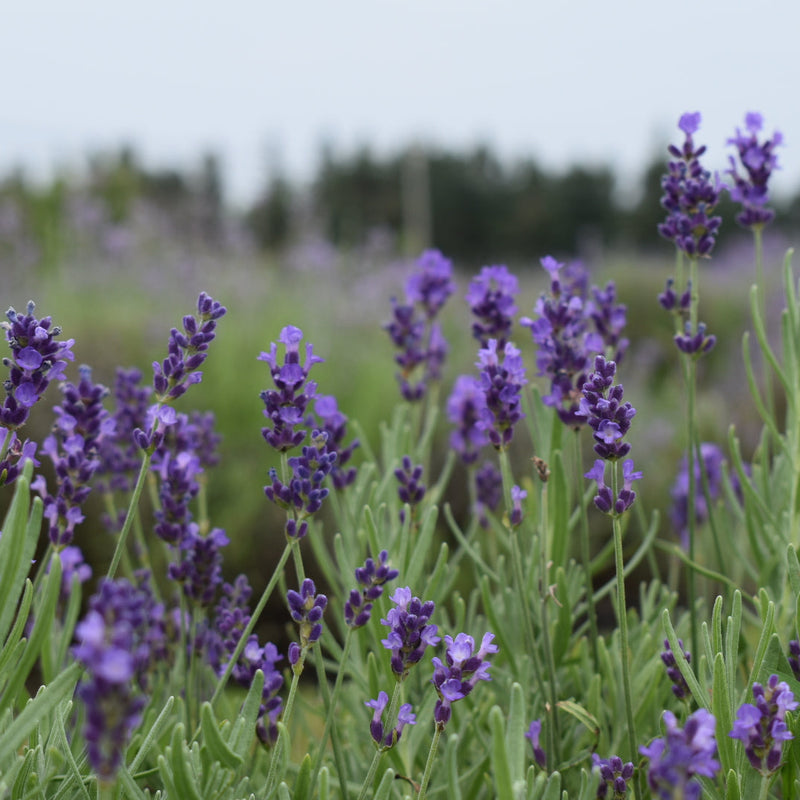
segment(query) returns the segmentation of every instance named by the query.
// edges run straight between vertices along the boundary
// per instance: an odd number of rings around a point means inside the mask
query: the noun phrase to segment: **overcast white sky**
[[[680,140],[675,123],[682,112],[700,110],[704,121],[697,139],[709,145],[708,167],[725,168],[725,141],[750,109],[763,112],[768,134],[778,127],[786,137],[777,189],[800,190],[800,59],[797,54],[800,19],[799,0],[673,0],[669,4],[647,0],[304,0],[228,0],[214,3],[203,0],[30,0],[8,1],[0,14],[0,173],[19,163],[40,174],[56,164],[81,165],[87,152],[132,142],[149,166],[191,165],[204,150],[213,149],[223,157],[231,195],[242,202],[252,198],[271,163],[279,162],[291,177],[311,175],[323,140],[346,152],[365,142],[386,153],[412,140],[461,149],[486,141],[503,157],[532,156],[555,169],[575,161],[612,164],[630,177],[670,139]]]

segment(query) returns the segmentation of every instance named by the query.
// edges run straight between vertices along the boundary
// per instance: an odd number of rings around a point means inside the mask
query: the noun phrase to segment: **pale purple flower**
[[[390,598],[395,605],[387,613],[387,617],[380,622],[389,628],[387,638],[380,641],[385,648],[392,651],[391,667],[398,681],[404,680],[412,666],[420,661],[427,647],[438,644],[440,638],[437,634],[437,625],[428,623],[435,608],[433,601],[424,602],[412,595],[409,587],[403,587],[396,590]]]
[[[510,343],[505,344],[501,361],[496,340],[490,340],[487,348],[479,350],[477,365],[481,371],[480,379],[486,402],[486,406],[478,423],[478,427],[486,432],[492,445],[498,450],[506,449],[512,440],[514,425],[525,416],[521,409],[521,388],[528,383],[525,373],[525,367],[519,350]]]
[[[537,765],[543,769],[546,767],[546,755],[541,745],[540,741],[542,726],[542,721],[537,719],[532,721],[527,732],[524,734],[531,744],[534,758]]]

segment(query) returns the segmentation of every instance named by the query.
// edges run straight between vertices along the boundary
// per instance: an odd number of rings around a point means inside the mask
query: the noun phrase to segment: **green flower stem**
[[[581,557],[584,569],[585,589],[590,636],[590,645],[593,664],[596,672],[598,671],[598,636],[597,621],[591,567],[591,556],[587,508],[580,490],[578,496],[581,530]],[[574,446],[575,466],[583,474],[580,441],[580,431],[576,430],[573,440]]]
[[[108,782],[98,779],[97,784],[97,800],[113,800],[115,793],[115,782]]]
[[[282,553],[279,561],[274,570],[269,582],[265,588],[257,605],[249,621],[242,634],[222,676],[219,681],[210,702],[213,707],[218,701],[223,692],[235,665],[238,661],[246,645],[247,641],[263,611],[269,598],[277,583],[292,549],[292,543],[287,542]]]
[[[771,775],[762,777],[762,780],[758,800],[767,800],[769,794],[769,790],[772,783],[773,775]]]
[[[689,559],[692,564],[696,562],[696,516],[695,512],[697,491],[695,469],[695,448],[696,430],[695,415],[696,393],[696,361],[688,354],[684,362],[684,369],[687,397],[687,436],[688,440],[687,451],[688,484],[687,495],[687,518],[689,545]],[[693,654],[698,653],[698,635],[695,606],[697,594],[695,569],[690,568],[687,576],[688,582],[688,598],[690,613],[690,633],[692,650]]]
[[[325,746],[333,728],[336,709],[345,671],[343,667],[337,670],[336,678],[326,713],[325,725],[314,760],[309,794],[312,795],[321,769]],[[349,655],[352,644],[354,629],[348,626],[343,648],[340,664],[345,666],[348,662]],[[339,774],[340,786],[343,798],[347,795],[346,788],[346,779],[343,769],[336,767]],[[335,737],[333,737],[334,750],[337,750]]]
[[[129,506],[123,527],[119,535],[114,553],[106,575],[107,579],[113,579],[120,562],[131,526],[136,513],[151,461],[153,452],[145,452],[134,489],[131,495]]]
[[[365,800],[373,783],[379,764],[385,749],[384,747],[378,746],[358,796],[357,800]],[[397,681],[394,689],[389,708],[387,719],[387,723],[384,727],[384,730],[391,730],[394,728],[401,692],[401,682]]]
[[[275,774],[281,757],[281,753],[284,743],[283,731],[287,729],[290,723],[300,677],[302,673],[308,649],[302,649],[298,661],[292,667],[293,677],[286,703],[281,719],[283,727],[279,729],[278,737],[273,750],[267,779],[265,784],[267,795],[271,794],[275,780]]]
[[[624,564],[621,523],[618,515],[612,515],[612,522],[617,582],[617,602],[615,606],[618,624],[620,641],[620,653],[628,738],[629,755],[627,759],[636,762],[638,757],[637,744],[638,740],[635,729],[629,659],[629,648],[624,573]],[[612,489],[615,498],[618,492],[617,462],[613,462],[612,467]],[[637,797],[645,797],[640,784],[637,793]]]
[[[437,723],[428,755],[424,773],[421,782],[418,796],[418,800],[425,800],[427,789],[431,775],[433,765],[438,747],[439,741],[442,731]]]

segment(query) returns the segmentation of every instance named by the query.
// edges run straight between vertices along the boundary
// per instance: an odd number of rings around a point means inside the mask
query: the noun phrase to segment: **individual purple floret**
[[[706,325],[700,321],[697,326],[696,330],[693,334],[690,320],[685,322],[684,334],[675,336],[674,341],[679,350],[684,353],[698,358],[711,350],[715,346],[716,340],[716,335],[706,333]]]
[[[202,536],[196,523],[190,523],[179,544],[176,562],[169,565],[168,570],[169,578],[181,584],[185,595],[202,607],[207,607],[214,601],[218,588],[223,584],[222,565],[223,558],[220,550],[230,542],[222,528],[213,528],[206,536]]]
[[[634,470],[634,464],[632,459],[626,459],[623,463],[623,486],[615,498],[612,490],[604,481],[606,462],[601,459],[596,459],[591,470],[583,475],[588,479],[595,480],[597,484],[597,494],[593,499],[595,506],[603,513],[616,516],[622,514],[630,508],[635,500],[637,494],[632,488],[633,481],[642,479],[642,472]]]
[[[544,769],[546,766],[546,755],[541,745],[540,741],[542,726],[541,720],[532,720],[529,729],[524,736],[530,741],[533,753],[534,760],[538,766]]]
[[[39,401],[50,382],[62,380],[67,362],[75,359],[72,350],[74,340],[57,341],[56,337],[60,336],[62,328],[52,325],[52,317],[45,317],[40,320],[33,315],[35,304],[29,301],[26,315],[18,314],[13,307],[6,312],[7,322],[1,323],[12,355],[3,358],[3,366],[9,369],[9,376],[4,383],[5,397],[0,413],[0,426],[13,431],[18,430],[28,419],[31,407]]]
[[[711,179],[711,173],[702,167],[699,160],[706,150],[705,146],[696,147],[692,137],[699,129],[701,117],[699,113],[686,113],[680,118],[679,127],[686,136],[682,148],[671,144],[668,149],[672,159],[668,164],[668,170],[661,183],[664,193],[660,203],[667,212],[667,219],[658,226],[659,234],[674,242],[677,248],[693,258],[710,256],[722,219],[712,214],[719,200],[722,186]]]
[[[378,554],[377,564],[373,559],[368,557],[362,567],[356,568],[355,573],[356,582],[363,588],[352,589],[344,607],[344,614],[346,623],[349,627],[357,628],[366,624],[370,620],[373,602],[382,595],[384,584],[398,576],[399,571],[388,566],[388,553],[385,549]]]
[[[721,765],[716,758],[717,749],[715,737],[716,720],[712,714],[702,707],[689,716],[683,729],[679,728],[675,714],[665,710],[663,717],[666,728],[666,737],[654,739],[648,747],[640,747],[640,753],[650,760],[648,783],[651,789],[663,800],[681,797],[687,800],[699,800],[702,789],[698,777],[714,778]]]
[[[343,442],[345,437],[348,418],[340,411],[335,397],[328,395],[318,395],[314,405],[314,411],[322,424],[311,424],[311,428],[316,428],[328,434],[328,449],[336,451],[337,457],[330,474],[334,486],[338,491],[352,484],[356,477],[357,471],[355,467],[351,466],[345,469],[345,465],[349,462],[353,452],[360,444],[359,440],[354,438],[349,445],[344,446]]]
[[[790,668],[791,668],[796,680],[800,681],[800,641],[796,640],[791,640],[789,643],[789,650],[788,661]]]
[[[527,384],[524,364],[519,350],[510,343],[506,344],[503,350],[503,359],[501,363],[496,340],[490,340],[487,348],[479,350],[477,365],[481,371],[480,376],[481,385],[485,396],[486,406],[478,423],[479,428],[485,431],[491,444],[498,450],[506,449],[512,440],[514,425],[525,416],[521,409],[521,388]]]
[[[745,227],[763,226],[774,220],[775,212],[766,207],[769,197],[767,184],[773,171],[779,169],[774,149],[783,143],[783,135],[779,132],[774,132],[772,138],[759,143],[758,136],[763,126],[763,119],[760,113],[750,112],[745,117],[746,134],[737,128],[735,137],[728,139],[727,143],[735,146],[738,152],[739,161],[744,170],[744,174],[739,172],[735,158],[729,157],[731,167],[726,174],[730,175],[733,181],[733,187],[727,187],[732,200],[741,204],[743,209],[736,216],[737,222]]]
[[[150,672],[163,630],[158,623],[163,616],[163,607],[155,603],[146,580],[136,586],[125,579],[102,581],[96,594],[90,599],[88,612],[76,628],[76,637],[80,643],[73,648],[74,657],[85,665],[86,670],[77,690],[77,695],[86,707],[84,732],[89,762],[102,782],[112,781],[120,765],[131,735],[139,724],[146,701]]]
[[[373,716],[370,722],[370,733],[377,746],[382,750],[393,747],[400,739],[403,730],[406,725],[412,725],[416,723],[416,716],[413,712],[411,704],[406,703],[399,707],[397,725],[389,731],[384,731],[383,713],[389,702],[387,693],[381,690],[377,699],[366,701],[365,705],[373,710]]]
[[[456,380],[447,402],[447,412],[449,420],[456,426],[450,435],[450,445],[460,457],[463,463],[467,465],[474,463],[477,459],[480,451],[489,441],[487,433],[479,424],[486,406],[486,396],[478,379],[470,375],[461,375]]]
[[[596,798],[610,798],[610,800],[624,800],[627,796],[628,784],[634,775],[634,766],[632,762],[623,762],[619,756],[613,756],[607,759],[600,758],[597,754],[592,753],[592,767],[599,772],[601,780],[597,790]]]
[[[452,276],[452,262],[443,255],[440,251],[431,249],[423,252],[416,264],[417,270],[408,279],[406,283],[406,295],[409,301],[420,305],[428,319],[434,318],[441,309],[449,297],[455,290],[456,286]]]
[[[512,509],[510,515],[510,522],[511,526],[516,527],[521,524],[523,516],[522,501],[527,498],[527,491],[522,489],[515,484],[511,489]]]
[[[676,663],[675,656],[670,646],[668,639],[664,639],[664,651],[661,652],[661,658],[666,668],[667,675],[673,683],[672,690],[676,697],[679,699],[688,701],[691,697],[691,693],[687,683]],[[683,648],[683,642],[679,638],[678,642],[682,652],[687,662],[691,663],[691,654]]]
[[[423,465],[413,465],[410,456],[404,455],[401,461],[401,466],[394,470],[394,474],[399,484],[398,489],[398,496],[403,505],[408,504],[412,509],[422,501],[426,492],[426,485],[422,483]],[[401,522],[404,521],[405,514],[401,508],[400,516]]]
[[[488,671],[491,665],[487,657],[499,651],[497,645],[493,644],[494,634],[488,632],[483,635],[480,647],[476,653],[474,638],[464,633],[459,633],[454,639],[445,635],[446,650],[444,663],[437,657],[433,657],[434,673],[431,680],[439,697],[434,710],[434,720],[438,730],[443,731],[451,716],[451,704],[468,696],[480,680],[492,680]]]
[[[612,386],[616,370],[615,362],[606,360],[601,354],[595,358],[594,370],[582,388],[583,396],[581,400],[578,415],[584,417],[593,431],[593,437],[595,441],[594,450],[602,458],[608,460],[616,460],[624,457],[630,450],[630,444],[621,441],[630,428],[630,423],[636,411],[629,402],[623,402],[623,386],[619,384]]]
[[[196,315],[185,315],[182,321],[183,331],[172,328],[168,345],[168,355],[162,363],[153,362],[155,395],[158,403],[169,403],[185,393],[190,385],[198,383],[202,380],[202,373],[198,371],[207,357],[208,347],[215,337],[216,321],[226,314],[226,308],[202,291],[198,298]]]
[[[472,324],[472,335],[479,341],[482,348],[487,347],[489,339],[497,339],[498,348],[503,348],[510,338],[513,325],[513,318],[517,312],[515,298],[519,291],[518,279],[503,265],[483,266],[479,275],[472,279],[467,290],[466,299],[477,321]]]
[[[287,486],[278,478],[277,471],[273,468],[269,473],[272,483],[263,489],[268,499],[292,514],[286,525],[285,532],[288,537],[298,539],[306,535],[308,528],[307,517],[319,510],[330,491],[322,485],[336,462],[337,452],[329,452],[327,447],[328,433],[314,430],[310,444],[303,447],[301,455],[288,458],[288,466],[292,469],[293,475]]]
[[[486,509],[493,511],[497,508],[502,498],[502,475],[494,464],[488,461],[475,471],[475,482],[476,498],[474,511],[478,516],[479,521],[482,527],[487,528],[489,523],[486,513]]]
[[[277,360],[277,344],[271,343],[269,352],[262,352],[257,359],[266,362],[269,366],[275,389],[261,391],[260,396],[265,405],[264,414],[270,425],[262,429],[262,434],[267,443],[280,452],[285,452],[299,445],[305,437],[306,431],[295,429],[303,425],[309,402],[316,397],[316,382],[307,380],[309,373],[314,364],[322,362],[322,358],[313,354],[313,345],[307,342],[305,361],[301,366],[299,350],[303,335],[302,330],[294,326],[285,326],[281,332],[278,341],[285,346],[285,356],[282,365]]]
[[[417,263],[418,269],[406,282],[406,303],[399,303],[396,298],[392,298],[392,320],[383,326],[398,351],[394,358],[400,369],[396,376],[404,399],[411,402],[419,401],[424,397],[429,383],[439,379],[448,348],[440,327],[433,320],[456,286],[452,278],[452,263],[437,251],[429,250],[424,253]]]
[[[739,707],[730,736],[741,741],[745,749],[745,753],[752,766],[764,776],[772,775],[781,766],[783,742],[794,738],[786,725],[785,718],[786,712],[796,709],[799,705],[787,683],[778,679],[778,675],[774,674],[769,677],[766,689],[759,683],[753,683],[753,693],[755,705],[746,703]]]
[[[428,623],[435,608],[433,601],[424,602],[412,595],[409,587],[398,588],[390,598],[395,606],[387,612],[387,617],[381,620],[382,624],[390,628],[387,638],[381,642],[385,648],[392,651],[391,667],[398,681],[404,680],[412,666],[420,661],[427,646],[439,644],[440,638],[437,634],[437,625]]]
[[[321,593],[317,595],[314,582],[306,577],[300,588],[300,593],[289,589],[287,596],[291,617],[299,624],[300,644],[292,643],[289,648],[288,655],[290,664],[295,667],[307,649],[320,638],[322,631],[322,625],[321,621],[327,602],[327,597]]]
[[[81,379],[78,385],[67,383],[62,386],[63,399],[61,405],[55,408],[56,420],[53,433],[46,438],[42,446],[42,452],[50,457],[55,471],[57,488],[54,494],[48,492],[44,475],[38,475],[31,486],[42,496],[44,503],[44,516],[48,523],[48,536],[58,551],[72,542],[75,526],[83,520],[82,506],[91,491],[90,482],[100,463],[98,451],[103,438],[114,434],[114,421],[102,403],[108,392],[105,386],[91,382],[91,369],[83,365],[80,370]]]

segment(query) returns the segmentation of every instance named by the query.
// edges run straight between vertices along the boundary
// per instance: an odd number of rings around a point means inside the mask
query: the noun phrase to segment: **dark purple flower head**
[[[436,316],[456,287],[452,275],[452,262],[448,259],[438,250],[425,250],[417,261],[417,271],[410,276],[406,284],[406,295],[409,302],[418,304],[423,308],[426,318],[431,319]]]
[[[3,358],[3,365],[10,370],[4,385],[6,396],[0,411],[0,426],[15,431],[27,421],[31,409],[41,398],[49,383],[63,379],[67,361],[75,360],[72,350],[74,340],[56,341],[61,332],[60,326],[52,326],[52,320],[49,316],[38,320],[33,314],[35,306],[32,301],[28,303],[26,315],[18,314],[13,307],[6,312],[7,322],[2,323],[11,355]]]
[[[781,764],[783,742],[794,738],[792,733],[787,728],[785,720],[786,711],[795,710],[799,705],[787,683],[779,680],[777,675],[773,674],[768,681],[766,689],[759,683],[753,683],[754,705],[745,703],[737,710],[737,717],[729,736],[741,741],[751,765],[763,775],[768,776],[777,771]]]
[[[437,657],[433,657],[434,672],[431,680],[439,696],[434,711],[434,720],[439,730],[443,731],[451,716],[451,704],[469,695],[479,680],[492,680],[488,671],[491,665],[487,657],[499,651],[498,647],[492,643],[495,635],[487,632],[483,637],[480,648],[476,652],[474,638],[464,633],[459,633],[454,639],[445,635],[446,650],[444,663]]]
[[[601,780],[596,794],[596,798],[610,798],[610,800],[624,800],[627,796],[628,784],[634,775],[634,766],[632,762],[624,762],[617,755],[607,759],[600,758],[597,754],[592,753],[592,766],[600,775]]]
[[[73,649],[74,657],[85,665],[86,670],[77,690],[77,696],[86,706],[84,730],[89,762],[102,781],[111,781],[119,767],[132,733],[139,724],[146,701],[149,674],[164,631],[158,624],[163,617],[163,607],[155,603],[146,580],[135,585],[124,579],[114,581],[104,580],[89,602],[89,610],[74,632],[79,642]]]
[[[716,758],[717,749],[715,737],[716,720],[712,714],[705,709],[701,708],[689,716],[683,729],[679,728],[675,714],[665,710],[663,717],[666,728],[666,737],[654,739],[648,747],[640,747],[640,753],[649,759],[648,784],[661,800],[669,800],[677,796],[690,800],[699,800],[702,788],[696,777],[700,776],[713,779],[721,766]]]
[[[716,340],[716,335],[706,333],[706,325],[703,323],[698,323],[696,332],[692,333],[691,323],[687,320],[685,324],[685,334],[674,336],[674,342],[680,351],[695,358],[698,358],[711,350],[715,346]]]
[[[291,589],[287,593],[287,600],[291,616],[299,624],[300,644],[290,648],[289,659],[292,666],[296,665],[302,653],[321,637],[322,629],[322,616],[327,603],[327,597],[322,594],[316,594],[316,589],[313,580],[306,578],[301,585],[299,593]]]
[[[328,449],[336,451],[337,457],[330,473],[333,484],[336,489],[340,490],[352,484],[356,477],[357,471],[353,465],[345,470],[344,466],[350,459],[353,452],[361,444],[357,438],[353,440],[346,447],[343,442],[345,437],[348,418],[340,411],[335,397],[330,395],[317,395],[314,406],[314,411],[320,423],[310,423],[311,428],[316,428],[328,434]]]
[[[216,321],[226,313],[226,308],[202,291],[198,298],[196,315],[185,315],[182,322],[183,332],[174,327],[170,333],[167,358],[162,362],[153,362],[155,395],[158,403],[168,403],[184,394],[190,385],[198,383],[202,380],[202,373],[198,371],[207,357],[208,347],[215,337]]]
[[[398,482],[398,496],[403,505],[408,504],[413,510],[422,500],[426,492],[426,486],[422,481],[423,465],[413,465],[410,456],[404,455],[401,461],[401,466],[394,470],[394,475]],[[405,514],[403,508],[400,512],[400,522],[404,521]]]
[[[536,362],[539,375],[550,378],[550,393],[543,397],[544,404],[555,407],[560,419],[567,425],[577,427],[585,423],[577,414],[580,388],[584,382],[594,356],[604,350],[604,341],[587,310],[594,310],[602,324],[612,324],[610,319],[604,323],[604,315],[615,316],[609,305],[606,311],[586,304],[586,286],[589,279],[581,265],[575,264],[571,275],[566,275],[567,280],[561,280],[561,271],[566,266],[550,256],[541,259],[542,267],[549,273],[551,281],[549,293],[542,294],[534,307],[535,319],[524,317],[520,321],[523,326],[530,328],[533,340],[537,348]],[[618,332],[619,315],[612,326]]]
[[[690,701],[691,696],[691,692],[676,662],[675,656],[670,646],[668,639],[664,639],[664,645],[665,649],[661,653],[661,658],[666,668],[667,675],[673,683],[672,690],[676,697],[682,700]],[[691,662],[691,654],[683,649],[683,642],[679,638],[679,645],[684,656],[687,662]]]
[[[271,484],[264,487],[265,494],[269,500],[292,514],[286,525],[286,533],[289,538],[301,538],[306,534],[308,525],[305,519],[320,509],[330,490],[322,485],[336,462],[337,454],[328,450],[328,434],[315,430],[312,434],[311,443],[302,447],[301,456],[290,457],[287,462],[292,471],[292,477],[287,485],[278,478],[277,471],[273,468],[269,473]]]
[[[260,396],[265,405],[264,413],[269,425],[261,430],[266,442],[280,452],[285,452],[299,445],[305,437],[306,431],[294,429],[303,424],[309,402],[316,397],[316,383],[307,379],[313,364],[324,361],[313,353],[313,345],[307,343],[304,364],[300,363],[300,345],[303,335],[299,327],[287,326],[282,329],[279,340],[285,347],[284,363],[279,363],[277,357],[277,344],[271,343],[269,352],[262,352],[258,358],[269,365],[275,389],[261,391]]]
[[[355,579],[361,588],[352,589],[344,607],[344,614],[346,623],[349,627],[356,628],[365,625],[370,619],[373,602],[382,595],[384,584],[398,576],[399,571],[388,566],[388,553],[385,549],[379,553],[377,564],[372,558],[367,558],[363,566],[355,569]]]
[[[91,491],[90,482],[101,463],[98,454],[103,439],[114,435],[115,422],[102,404],[109,391],[103,386],[92,382],[90,368],[81,366],[81,379],[78,385],[67,383],[62,386],[63,399],[61,405],[55,408],[56,420],[53,433],[43,443],[42,452],[50,457],[55,470],[57,488],[54,494],[49,494],[43,474],[38,476],[32,486],[42,496],[44,503],[44,516],[48,523],[48,535],[56,549],[61,549],[72,542],[75,526],[83,520],[82,506]]]
[[[521,388],[527,384],[524,364],[519,350],[510,343],[505,344],[501,363],[496,340],[490,340],[487,348],[479,350],[477,365],[481,371],[480,379],[485,398],[486,405],[478,422],[479,429],[485,431],[491,444],[498,450],[506,449],[512,440],[514,425],[525,416],[521,409]]]
[[[705,146],[696,147],[693,138],[700,126],[700,113],[683,114],[678,127],[686,134],[682,148],[673,145],[669,146],[670,160],[668,164],[668,170],[661,183],[664,193],[660,202],[667,213],[667,219],[658,226],[659,234],[674,242],[677,247],[691,257],[707,257],[711,255],[722,218],[712,215],[719,200],[721,188],[717,181],[712,181],[711,173],[702,167],[699,160],[706,150]]]
[[[525,733],[525,737],[530,741],[535,762],[543,770],[546,766],[546,755],[541,745],[540,741],[542,726],[541,720],[533,720],[529,726],[529,730]]]
[[[373,710],[373,716],[370,723],[370,733],[377,747],[382,750],[390,748],[398,742],[401,736],[403,729],[406,725],[412,725],[416,723],[416,716],[413,712],[411,704],[404,704],[399,707],[397,725],[388,732],[384,730],[383,713],[390,700],[385,692],[381,691],[377,699],[366,701],[365,705]]]
[[[616,460],[624,457],[630,450],[630,445],[621,441],[630,428],[630,423],[636,411],[629,402],[623,402],[623,388],[622,384],[612,385],[616,370],[615,362],[606,360],[602,355],[597,355],[594,365],[595,370],[583,385],[578,415],[585,418],[588,424],[592,429],[595,442],[594,450],[604,460]]]
[[[488,347],[488,339],[496,339],[500,348],[504,347],[511,335],[513,319],[517,312],[515,297],[520,292],[516,276],[509,272],[505,265],[483,266],[479,275],[473,278],[469,285],[466,298],[473,314],[478,320],[472,324],[472,334],[480,343],[481,347]]]
[[[779,168],[774,149],[784,143],[781,132],[774,132],[772,138],[760,142],[758,137],[763,125],[762,115],[751,111],[745,118],[746,134],[737,128],[735,137],[730,138],[727,143],[735,146],[739,160],[739,165],[733,156],[729,157],[731,168],[725,173],[731,176],[734,185],[727,187],[732,200],[742,205],[742,209],[736,216],[737,222],[745,227],[763,226],[772,221],[775,215],[774,211],[766,207],[769,197],[767,185],[773,171]],[[743,167],[743,173],[739,172],[738,166]]]
[[[606,463],[603,459],[596,459],[591,470],[583,475],[588,479],[595,480],[597,485],[597,494],[593,499],[595,506],[603,513],[615,516],[621,515],[631,507],[636,497],[636,493],[632,488],[633,481],[642,479],[642,472],[634,470],[634,464],[632,459],[626,459],[623,463],[623,485],[615,499],[612,489],[604,483]]]
[[[478,459],[480,449],[490,441],[486,431],[479,424],[486,406],[486,396],[478,379],[471,375],[462,375],[457,378],[447,402],[448,419],[456,426],[450,435],[450,445],[460,457],[464,464],[472,464]]]
[[[197,495],[199,491],[198,475],[202,470],[199,459],[193,451],[182,451],[175,454],[168,452],[164,453],[155,469],[160,480],[159,489],[160,508],[155,511],[156,523],[154,529],[156,534],[166,543],[173,546],[179,546],[187,535],[192,516],[189,507],[191,502]]]
[[[404,680],[412,666],[420,661],[427,646],[439,644],[440,638],[437,634],[437,625],[428,623],[435,607],[432,601],[424,602],[412,595],[409,587],[398,588],[390,599],[396,605],[387,612],[387,617],[380,622],[390,629],[382,643],[385,648],[392,651],[391,667],[398,681]]]
[[[611,357],[618,365],[627,351],[630,341],[622,335],[627,323],[627,306],[616,303],[616,287],[614,282],[608,282],[604,290],[594,285],[591,290],[591,297],[586,304],[585,314],[592,320],[596,332],[602,340],[604,349],[607,354],[611,352]]]
[[[214,528],[205,536],[201,535],[197,523],[190,523],[180,542],[176,562],[169,565],[168,574],[171,579],[183,585],[184,594],[200,606],[208,607],[214,601],[218,588],[223,584],[221,549],[230,542],[223,529]]]

